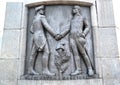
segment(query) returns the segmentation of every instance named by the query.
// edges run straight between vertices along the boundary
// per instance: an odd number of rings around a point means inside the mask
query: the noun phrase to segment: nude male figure
[[[81,70],[80,59],[79,52],[81,55],[81,56],[84,60],[86,64],[88,71],[88,75],[90,76],[94,74],[90,60],[86,51],[85,45],[86,41],[86,40],[85,38],[89,31],[89,28],[88,23],[84,17],[83,19],[83,16],[81,14],[80,6],[74,6],[72,12],[73,10],[73,20],[72,18],[71,23],[70,38],[70,45],[72,49],[73,53],[73,55],[75,62],[76,68],[74,72],[70,74],[72,75],[76,75],[81,74]]]
[[[45,30],[51,34],[55,39],[59,38],[59,35],[56,35],[50,26],[47,22],[46,18],[44,14],[44,5],[42,5],[40,6],[35,8],[36,14],[34,17],[34,19],[30,30],[33,35],[33,42],[31,50],[30,63],[30,65],[28,73],[31,74],[39,74],[39,73],[35,71],[34,66],[35,68],[35,60],[39,52],[43,52],[42,60],[43,70],[43,74],[48,75],[55,75],[55,73],[50,72],[48,68],[49,56],[50,52],[49,51],[48,43],[47,43],[44,31]]]

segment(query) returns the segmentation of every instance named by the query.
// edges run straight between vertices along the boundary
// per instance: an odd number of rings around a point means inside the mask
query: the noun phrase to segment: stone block
[[[21,35],[20,40],[20,44],[19,57],[19,64],[18,75],[18,79],[20,79],[20,76],[24,74],[24,68],[25,64],[26,50],[26,29],[21,29]]]
[[[91,79],[87,80],[87,81],[86,85],[104,85],[102,84],[103,80],[101,79]],[[84,85],[84,84],[83,83],[83,85]]]
[[[1,51],[2,39],[4,29],[4,25],[5,13],[6,6],[6,2],[0,2],[0,11],[1,9],[0,16],[1,16],[0,21],[0,54],[1,56]]]
[[[97,4],[97,8],[96,6],[97,10],[98,18],[98,25],[101,27],[109,27],[113,26],[111,27],[115,26],[114,15],[113,7],[112,0],[96,0]]]
[[[4,30],[3,36],[2,43],[1,55],[0,58],[18,58],[19,56],[19,50],[20,36],[20,31],[18,30]]]
[[[24,68],[25,64],[26,50],[26,29],[21,29],[21,35],[20,40],[20,44],[19,57],[19,64],[18,75],[18,79],[20,79],[20,76],[24,74]]]
[[[120,55],[120,28],[116,28],[116,33],[117,37],[116,35],[117,39],[118,46],[119,52],[119,57]]]
[[[36,82],[36,80],[18,80],[18,85],[37,85]]]
[[[5,22],[5,26],[4,24],[5,29],[20,29],[21,23],[22,9],[22,3],[20,2],[8,2],[6,5],[6,11]]]
[[[22,77],[24,75],[25,67],[25,61],[20,59],[19,58],[18,64],[18,68],[17,79],[21,79],[21,75]]]
[[[97,27],[93,27],[92,30],[93,35],[92,33],[93,39],[93,44],[94,54],[95,58],[98,57],[99,49],[98,50],[99,46],[99,42],[98,39],[99,41],[98,36],[98,28]]]
[[[103,74],[102,76],[103,72],[102,74],[102,68],[101,63],[102,65],[101,60],[101,58],[95,58],[95,70],[96,74],[98,74],[100,79],[101,77],[102,79]]]
[[[120,72],[120,59],[118,58],[102,58],[101,61],[102,70],[103,74],[103,78],[106,79],[115,79],[113,78],[117,79],[120,79],[120,74],[119,76]]]
[[[114,57],[114,58],[118,57],[119,54],[118,49],[117,40],[116,36],[116,32],[115,28],[105,28],[107,29],[101,28],[96,28],[92,30],[94,31],[93,34],[94,40],[93,38],[94,42],[94,49],[95,53],[94,51],[96,57],[101,57],[104,58],[102,57],[106,58],[105,57],[109,58]]]
[[[17,80],[1,80],[0,83],[0,85],[17,85]]]
[[[27,35],[26,37],[27,31],[26,30],[28,29],[21,29],[20,34],[21,35],[20,38],[20,52],[19,56],[21,57],[18,57],[22,60],[24,60],[26,55],[26,45]]]
[[[104,81],[104,85],[120,85],[120,79],[105,79]]]
[[[5,60],[0,60],[0,80],[12,80],[17,79],[18,63],[18,60],[16,59],[3,59]]]

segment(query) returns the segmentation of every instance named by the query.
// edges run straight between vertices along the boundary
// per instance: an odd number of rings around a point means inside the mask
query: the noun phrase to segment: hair
[[[80,14],[81,12],[81,7],[79,5],[75,5],[73,8],[77,8],[79,11]]]

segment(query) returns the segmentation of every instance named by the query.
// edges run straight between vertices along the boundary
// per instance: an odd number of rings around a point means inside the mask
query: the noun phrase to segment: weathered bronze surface
[[[88,78],[95,78],[96,76],[94,61],[93,49],[92,42],[92,32],[90,20],[90,12],[89,7],[81,7],[77,5],[75,6],[58,5],[56,6],[46,6],[42,5],[37,7],[29,9],[28,21],[27,46],[27,50],[25,70],[25,75],[21,78],[27,79],[31,79],[52,80],[56,79],[64,80]]]

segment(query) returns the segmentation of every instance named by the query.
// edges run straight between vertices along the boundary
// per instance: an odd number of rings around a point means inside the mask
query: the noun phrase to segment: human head
[[[73,8],[72,12],[74,13],[72,14],[81,13],[81,7],[77,5],[76,4]]]
[[[45,9],[44,5],[43,5],[36,7],[35,10],[37,14],[39,11],[40,14],[44,14],[44,7]]]

